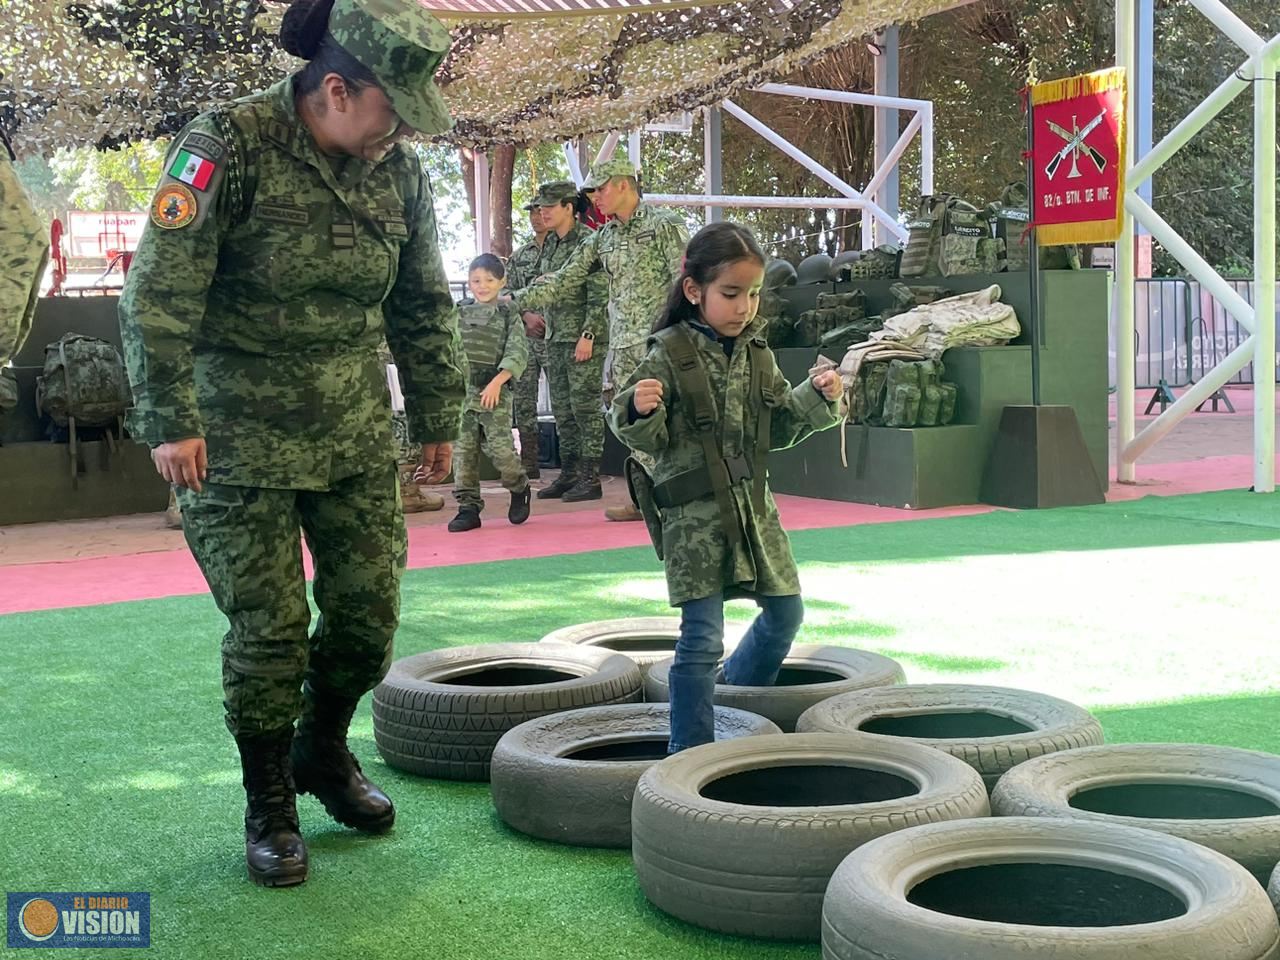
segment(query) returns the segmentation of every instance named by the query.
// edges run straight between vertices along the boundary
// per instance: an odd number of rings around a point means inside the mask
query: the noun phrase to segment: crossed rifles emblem
[[[1106,169],[1107,159],[1097,150],[1086,142],[1086,138],[1102,123],[1107,113],[1105,109],[1082,128],[1079,128],[1074,114],[1072,120],[1073,129],[1069,130],[1052,121],[1045,121],[1051,132],[1066,142],[1063,148],[1050,160],[1045,169],[1046,176],[1052,180],[1062,161],[1070,157],[1071,164],[1067,179],[1079,178],[1081,174],[1078,168],[1078,161],[1081,155],[1089,156],[1100,173]]]

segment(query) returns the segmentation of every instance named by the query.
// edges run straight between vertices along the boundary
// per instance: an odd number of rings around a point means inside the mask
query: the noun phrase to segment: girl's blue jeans
[[[713,694],[718,663],[723,653],[723,595],[714,595],[681,603],[681,626],[673,663],[669,672],[671,730],[668,751],[672,753],[714,740]],[[753,597],[761,610],[724,666],[724,683],[745,686],[767,686],[775,683],[780,667],[803,620],[803,604],[800,596],[759,596]]]

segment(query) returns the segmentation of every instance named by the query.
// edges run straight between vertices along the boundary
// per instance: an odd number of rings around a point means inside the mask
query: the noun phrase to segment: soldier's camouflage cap
[[[624,177],[639,178],[639,169],[632,164],[627,156],[622,155],[597,163],[591,167],[590,172],[583,185],[584,190],[596,190],[615,177]]]
[[[542,207],[555,206],[575,200],[579,192],[577,186],[570,180],[560,180],[543,183],[531,202],[530,207]]]
[[[443,24],[415,0],[335,0],[329,19],[329,32],[337,43],[372,72],[384,89],[393,107],[402,120],[422,134],[431,135],[448,131],[453,126],[447,105],[434,82],[434,75],[449,49],[450,36]]]

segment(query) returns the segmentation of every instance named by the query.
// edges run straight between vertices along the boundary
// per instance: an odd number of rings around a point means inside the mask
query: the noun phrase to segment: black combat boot
[[[456,515],[449,523],[447,528],[449,532],[464,532],[482,527],[478,508],[469,506],[461,506]]]
[[[527,476],[531,479],[536,479],[540,477],[539,457],[539,437],[536,427],[533,431],[519,430],[521,450],[521,462]]]
[[[566,502],[576,502],[601,499],[603,495],[600,481],[599,470],[600,460],[593,458],[583,458],[575,484],[563,494],[561,499]]]
[[[372,833],[380,833],[390,829],[395,819],[394,806],[385,793],[365,777],[358,762],[348,749],[346,735],[359,699],[316,691],[309,683],[304,686],[304,709],[292,747],[291,758],[298,792],[313,794],[336,821],[346,826]]]
[[[530,514],[530,507],[532,490],[530,486],[526,485],[525,489],[519,493],[511,492],[510,497],[510,504],[508,515],[509,522],[513,524],[522,524],[527,520]]]
[[[563,461],[559,477],[553,482],[537,492],[537,499],[559,499],[575,484],[578,467],[577,459],[566,456]]]
[[[247,798],[245,817],[245,851],[248,873],[256,884],[271,887],[289,886],[304,883],[308,874],[308,852],[300,831],[296,807],[296,793],[289,757],[294,728],[290,725],[281,729],[255,734],[240,734],[235,737],[241,758],[244,786]]]

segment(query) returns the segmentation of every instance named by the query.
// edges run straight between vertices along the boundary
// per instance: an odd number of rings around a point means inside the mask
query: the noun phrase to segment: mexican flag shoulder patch
[[[167,172],[171,177],[200,191],[207,191],[217,165],[209,159],[185,147],[176,153]]]

